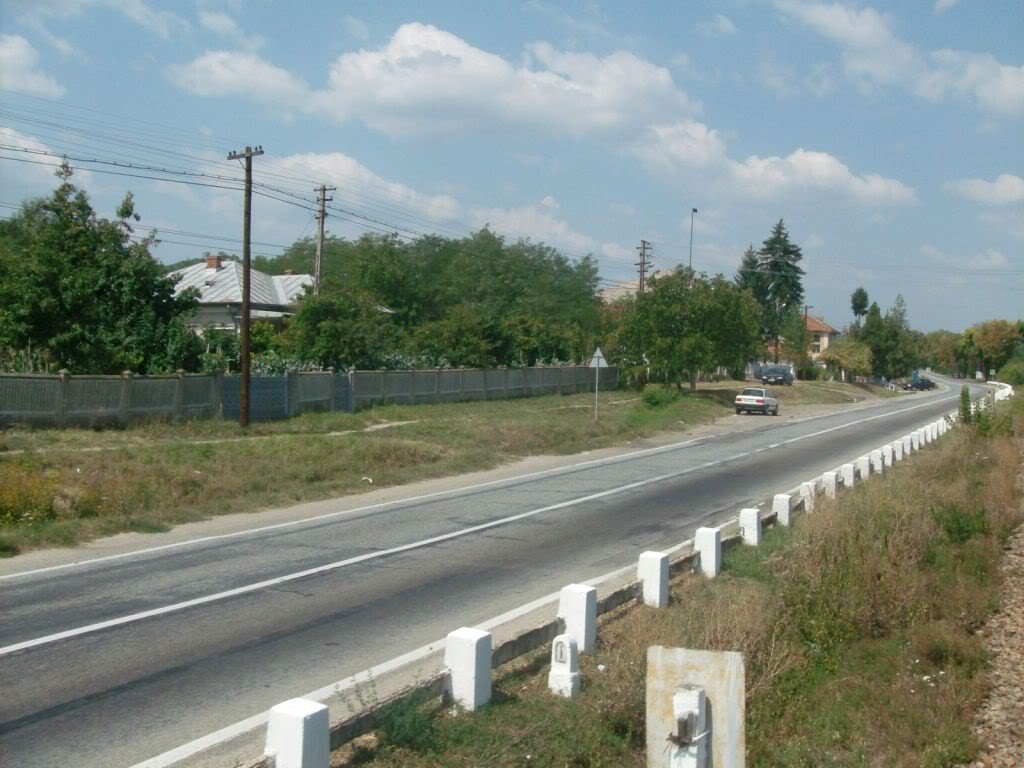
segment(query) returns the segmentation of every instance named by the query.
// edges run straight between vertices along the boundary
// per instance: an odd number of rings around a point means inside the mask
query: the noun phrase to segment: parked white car
[[[779,412],[779,404],[777,399],[771,391],[765,388],[747,387],[735,398],[735,408],[737,415],[743,412],[769,414],[777,416]]]

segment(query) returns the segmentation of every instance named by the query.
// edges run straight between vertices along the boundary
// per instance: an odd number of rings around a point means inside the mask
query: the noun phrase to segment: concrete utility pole
[[[317,214],[318,226],[314,275],[314,295],[318,295],[321,283],[321,268],[325,221],[326,217],[326,203],[334,199],[331,197],[327,197],[327,192],[336,190],[336,187],[330,187],[323,185],[316,189],[318,193],[319,213]]]
[[[646,285],[646,275],[651,266],[651,262],[648,258],[648,252],[654,249],[652,244],[642,238],[641,245],[636,248],[639,252],[639,260],[636,264],[639,268],[639,275],[638,294],[644,294]]]
[[[801,365],[806,377],[806,367],[807,354],[806,350],[807,344],[807,327],[809,315],[809,309],[814,307],[814,305],[804,304],[804,313],[802,343],[802,356]]]
[[[689,268],[692,272],[692,264],[693,242],[693,233],[694,215],[698,212],[696,208],[692,208],[691,215],[690,239],[689,248]]]
[[[228,156],[228,160],[245,159],[245,184],[243,226],[243,275],[240,346],[241,385],[240,392],[240,418],[239,422],[242,427],[247,427],[249,422],[250,366],[250,345],[249,341],[250,321],[250,275],[251,267],[250,244],[252,181],[252,157],[264,154],[261,145],[254,148],[247,146],[243,152],[231,152]]]

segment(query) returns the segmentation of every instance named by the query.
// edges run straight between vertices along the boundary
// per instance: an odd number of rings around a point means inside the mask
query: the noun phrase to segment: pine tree
[[[781,218],[773,229],[770,237],[764,242],[759,254],[759,266],[765,281],[765,326],[766,334],[774,343],[775,363],[779,358],[779,339],[782,323],[788,309],[799,306],[804,296],[802,281],[803,271],[799,264],[802,260],[802,253],[800,247],[791,242],[783,221]]]

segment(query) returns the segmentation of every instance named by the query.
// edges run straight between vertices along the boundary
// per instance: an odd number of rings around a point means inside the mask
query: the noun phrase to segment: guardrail
[[[958,419],[956,412],[928,423],[879,448],[772,497],[769,510],[745,509],[716,526],[699,528],[692,538],[662,552],[644,552],[636,564],[583,583],[569,585],[556,593],[476,627],[459,627],[442,640],[297,699],[289,700],[256,717],[141,764],[134,768],[168,768],[266,725],[266,751],[261,757],[248,756],[247,768],[326,768],[328,752],[377,727],[384,712],[391,706],[415,696],[443,697],[468,711],[486,705],[490,697],[492,671],[507,662],[545,647],[561,635],[569,635],[583,654],[593,648],[597,633],[597,617],[628,603],[643,603],[657,607],[667,604],[669,577],[686,572],[698,572],[711,579],[720,573],[722,551],[741,543],[758,545],[764,525],[791,526],[801,515],[812,514],[820,498],[833,498],[875,475],[880,475],[946,434]],[[380,696],[366,707],[330,721],[329,706],[365,700],[360,690],[371,683]],[[410,676],[418,681],[412,685],[393,682]],[[992,399],[1012,397],[1001,387]]]

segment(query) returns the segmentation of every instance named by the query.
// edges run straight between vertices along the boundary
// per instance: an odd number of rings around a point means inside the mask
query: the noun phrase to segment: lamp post
[[[692,262],[693,240],[693,232],[694,216],[697,212],[697,208],[692,208],[691,215],[690,239],[689,252],[689,267],[692,272]]]

